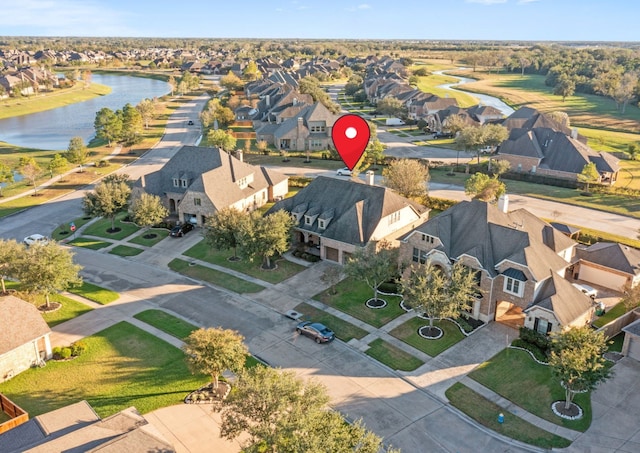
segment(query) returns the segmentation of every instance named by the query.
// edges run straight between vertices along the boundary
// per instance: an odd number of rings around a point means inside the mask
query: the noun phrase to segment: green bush
[[[458,203],[456,200],[442,199],[443,198],[426,197],[423,201],[424,205],[432,209],[436,209],[440,211],[443,211],[449,208]]]
[[[525,342],[538,348],[544,355],[545,361],[550,349],[550,341],[547,336],[528,328],[524,327],[520,327],[520,339]]]
[[[299,187],[303,188],[307,186],[314,179],[310,177],[297,176],[293,176],[289,178],[289,187]]]
[[[61,352],[62,348],[60,347],[54,347],[52,350],[52,354],[53,358],[57,360],[61,358]]]
[[[52,350],[53,355],[54,360],[62,360],[70,358],[72,355],[72,349],[69,347],[57,347]]]
[[[538,361],[544,362],[548,362],[548,358],[546,354],[540,348],[533,344],[529,343],[519,338],[512,341],[512,346],[521,348],[531,352]]]
[[[71,345],[71,355],[74,356],[79,356],[83,354],[86,350],[86,346],[83,342],[79,341],[77,341]]]
[[[398,294],[399,292],[398,284],[394,282],[384,282],[377,288],[381,291],[385,293]]]
[[[471,333],[474,329],[471,325],[464,317],[461,316],[456,319],[456,321],[461,328],[467,333]]]

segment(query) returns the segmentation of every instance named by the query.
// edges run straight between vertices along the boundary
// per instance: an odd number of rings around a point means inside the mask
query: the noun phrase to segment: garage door
[[[325,247],[325,259],[333,261],[338,262],[339,252],[338,254],[338,249],[333,248],[329,247]]]
[[[592,283],[619,291],[626,283],[626,278],[622,276],[601,270],[593,268],[589,266],[581,265],[579,273],[579,279]]]
[[[631,336],[629,340],[629,343],[628,356],[635,359],[636,360],[640,361],[640,341],[637,337]],[[625,334],[628,335],[630,334]]]

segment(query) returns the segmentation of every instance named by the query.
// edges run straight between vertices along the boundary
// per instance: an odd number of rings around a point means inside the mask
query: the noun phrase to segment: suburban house
[[[297,151],[308,151],[321,150],[333,148],[333,142],[331,136],[332,127],[340,116],[330,112],[323,104],[317,102],[312,105],[307,106],[294,116],[284,121],[273,131],[274,146],[279,149]],[[259,136],[260,130],[255,133]]]
[[[625,286],[634,287],[640,282],[640,250],[617,243],[598,242],[587,247],[576,247],[575,260],[573,271],[575,277],[585,281],[621,292]]]
[[[41,314],[35,306],[15,296],[10,295],[0,297],[0,310],[3,314],[0,318],[0,383],[7,380],[44,360],[51,358],[52,354],[51,345],[49,338],[51,331]]]
[[[455,262],[459,261],[475,270],[479,293],[473,304],[470,316],[485,322],[500,321],[515,326],[523,325],[544,333],[573,325],[583,325],[591,320],[594,309],[591,299],[574,287],[565,277],[565,271],[571,264],[575,242],[545,222],[523,209],[506,212],[506,203],[502,209],[485,202],[475,200],[461,202],[419,226],[401,238],[400,259],[404,265],[420,265],[428,261],[446,270]]]
[[[421,205],[399,195],[385,187],[373,185],[373,175],[369,175],[369,184],[356,179],[341,179],[319,176],[294,196],[278,202],[268,211],[285,210],[292,214],[296,221],[293,245],[301,248],[324,259],[344,264],[349,255],[359,247],[385,240],[394,243],[400,236],[421,223],[428,217],[428,209]]]
[[[172,219],[184,222],[189,222],[201,226],[205,224],[206,218],[222,208],[231,207],[245,211],[252,211],[268,202],[284,197],[288,191],[288,177],[276,171],[263,167],[250,165],[217,148],[190,146],[183,146],[161,169],[142,177],[134,183],[133,192],[134,196],[143,192],[160,196]]]
[[[595,151],[588,146],[586,138],[578,134],[577,129],[572,129],[529,107],[522,107],[503,120],[501,124],[509,130],[509,138],[502,143],[498,149],[497,159],[510,161],[512,171],[535,173],[560,178],[576,180],[586,164],[594,163],[600,175],[599,182],[613,185],[617,179],[620,168],[619,159],[609,153]]]
[[[622,329],[625,335],[621,353],[636,360],[640,361],[640,318],[640,313],[636,312],[630,313],[636,319]]]
[[[104,419],[100,418],[86,400],[80,402],[37,416],[7,431],[0,435],[0,451],[7,453],[30,452],[34,453],[57,452],[129,452],[133,453],[154,452],[171,453],[176,451],[171,443],[143,416],[132,406]]]

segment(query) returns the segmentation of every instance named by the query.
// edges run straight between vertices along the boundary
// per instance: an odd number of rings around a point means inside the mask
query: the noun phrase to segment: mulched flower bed
[[[426,339],[432,340],[436,340],[442,337],[444,333],[443,330],[436,326],[432,327],[427,326],[423,326],[418,329],[418,334],[422,337]]]
[[[568,409],[565,406],[565,401],[556,401],[550,406],[555,414],[556,415],[564,419],[571,420],[576,420],[582,418],[583,414],[582,408],[575,403],[571,403]]]
[[[220,402],[224,400],[228,395],[231,389],[231,385],[228,383],[223,381],[219,381],[217,390],[213,388],[213,384],[211,383],[191,393],[185,397],[184,402],[186,404],[200,404]]]
[[[387,305],[387,303],[384,299],[376,298],[378,299],[372,298],[368,300],[367,300],[365,304],[368,308],[374,309],[378,309],[383,308]]]

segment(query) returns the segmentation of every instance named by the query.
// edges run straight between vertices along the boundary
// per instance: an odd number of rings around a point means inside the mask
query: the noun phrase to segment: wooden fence
[[[2,394],[0,392],[0,410],[9,416],[11,419],[1,424],[0,425],[0,434],[1,434],[11,429],[28,421],[29,419],[28,413],[26,412]]]

